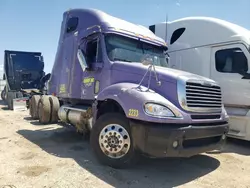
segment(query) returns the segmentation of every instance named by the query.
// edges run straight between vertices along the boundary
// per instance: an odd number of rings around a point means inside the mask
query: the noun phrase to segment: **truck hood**
[[[175,69],[163,67],[155,66],[155,67],[157,74],[158,77],[160,81],[163,81],[175,83],[179,79],[187,79],[198,80],[202,80],[215,83],[213,82],[216,82],[212,80],[198,75],[183,71]],[[148,66],[145,66],[140,63],[136,62],[119,62],[117,61],[113,63],[112,68],[114,70],[123,71],[127,72],[131,74],[135,74],[143,76],[146,72],[148,68]],[[154,77],[154,73],[152,71],[152,77]]]

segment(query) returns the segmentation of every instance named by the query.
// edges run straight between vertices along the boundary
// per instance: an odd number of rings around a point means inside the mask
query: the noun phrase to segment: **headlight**
[[[174,113],[171,110],[164,106],[159,104],[150,103],[146,103],[144,107],[145,108],[145,112],[150,115],[154,116],[167,117],[175,117]]]

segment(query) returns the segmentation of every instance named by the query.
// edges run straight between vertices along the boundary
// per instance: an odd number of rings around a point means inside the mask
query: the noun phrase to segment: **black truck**
[[[21,98],[25,98],[29,99],[32,94],[40,94],[44,93],[45,84],[45,80],[49,80],[48,79],[51,74],[45,75],[44,68],[44,63],[43,56],[41,52],[34,52],[16,51],[4,50],[4,70],[3,79],[6,80],[6,85],[4,89],[1,94],[2,99],[7,103],[9,109],[13,110],[13,99]],[[27,106],[29,101],[27,100]]]

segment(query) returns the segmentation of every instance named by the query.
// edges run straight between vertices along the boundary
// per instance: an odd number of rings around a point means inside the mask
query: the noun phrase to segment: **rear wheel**
[[[7,94],[7,98],[8,108],[11,110],[13,110],[13,99],[17,98],[16,97],[16,92],[8,92]]]
[[[49,96],[49,98],[51,106],[51,123],[55,123],[58,122],[58,111],[60,107],[60,104],[58,98],[54,96]]]
[[[40,99],[38,103],[38,112],[39,122],[43,124],[47,124],[50,123],[51,117],[51,105],[49,100],[49,96],[43,95]]]
[[[137,153],[133,145],[133,141],[131,135],[130,127],[129,122],[125,116],[118,113],[109,113],[101,116],[96,122],[91,132],[90,141],[92,147],[96,156],[100,162],[106,165],[116,168],[125,168],[131,165],[136,161],[137,157]]]
[[[5,86],[1,93],[1,97],[3,101],[6,101],[6,86]]]
[[[38,105],[40,97],[40,95],[33,95],[30,100],[30,104],[29,102],[30,105],[29,112],[32,118],[33,119],[37,119],[39,118],[38,113]]]

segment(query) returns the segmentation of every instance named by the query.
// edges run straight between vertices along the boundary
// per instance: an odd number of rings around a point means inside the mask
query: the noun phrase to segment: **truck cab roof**
[[[187,17],[183,18],[169,22],[167,22],[167,40],[171,46],[171,50],[177,50],[185,48],[190,48],[208,45],[226,43],[236,41],[243,41],[247,44],[250,44],[250,31],[238,25],[231,23],[227,21],[211,17]],[[155,29],[155,34],[165,39],[166,29],[166,22],[162,22],[151,26],[150,27]]]
[[[84,30],[94,26],[101,26],[101,27],[106,29],[111,28],[116,29],[122,32],[131,34],[137,37],[141,37],[147,39],[151,38],[150,39],[162,45],[166,45],[165,41],[161,38],[157,36],[146,27],[128,22],[122,19],[114,17],[102,11],[95,9],[72,9],[63,13],[64,20],[63,18],[64,22],[67,21],[68,15],[70,15],[70,17],[76,17],[75,23],[76,25],[75,31]],[[64,35],[66,34],[68,33],[64,33]],[[87,19],[84,18],[89,18]]]
[[[13,54],[11,53],[15,54],[19,54],[17,53],[22,54],[33,54],[39,56],[43,55],[42,54],[41,52],[36,52],[22,51],[9,50],[5,50],[4,53],[7,54]]]

